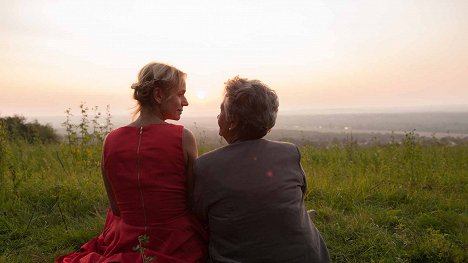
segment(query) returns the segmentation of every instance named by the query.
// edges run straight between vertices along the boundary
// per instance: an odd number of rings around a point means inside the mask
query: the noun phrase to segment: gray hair
[[[230,99],[226,107],[227,118],[230,119],[234,118],[238,120],[238,131],[240,139],[257,139],[261,138],[267,134],[271,128],[275,125],[279,104],[278,98],[274,90],[270,89],[267,85],[258,80],[250,80],[237,76],[225,82],[225,96]]]
[[[137,82],[132,84],[131,87],[134,90],[133,97],[137,102],[137,107],[134,113],[134,117],[136,115],[144,109],[151,109],[154,105],[153,91],[156,86],[166,91],[180,87],[185,83],[186,73],[185,73],[174,67],[166,64],[155,62],[151,62],[144,66],[139,72]]]

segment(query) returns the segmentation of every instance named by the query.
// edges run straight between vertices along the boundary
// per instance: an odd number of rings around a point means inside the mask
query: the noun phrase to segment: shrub
[[[31,143],[39,142],[42,143],[53,143],[59,141],[59,137],[55,130],[48,124],[42,125],[36,120],[32,122],[26,122],[25,117],[19,115],[15,115],[11,117],[6,117],[0,118],[0,121],[4,138],[9,141],[15,141],[22,140]]]

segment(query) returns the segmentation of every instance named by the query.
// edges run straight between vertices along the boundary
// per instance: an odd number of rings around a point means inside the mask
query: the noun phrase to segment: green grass
[[[63,253],[79,248],[80,245],[101,231],[104,220],[107,202],[99,170],[100,147],[83,147],[53,144],[49,145],[18,143],[4,143],[5,150],[1,162],[3,171],[0,180],[0,254],[5,262],[52,262],[55,257]]]
[[[402,145],[397,144],[362,148],[352,144],[340,147],[318,148],[307,146],[302,148],[302,164],[308,179],[307,207],[316,209],[318,213],[314,221],[324,238],[334,262],[468,262],[468,148],[466,144],[451,147],[439,144],[421,145],[415,142],[414,137],[409,136]],[[78,249],[81,245],[100,233],[105,219],[105,213],[108,205],[99,169],[100,146],[87,146],[60,144],[33,144],[0,141],[0,262],[52,262],[55,257]],[[210,149],[201,146],[203,152]]]
[[[303,166],[308,176],[309,190],[307,197],[307,206],[319,211],[315,223],[323,235],[335,262],[467,262],[468,228],[468,147],[464,145],[449,147],[441,145],[419,145],[410,141],[402,145],[377,146],[369,148],[358,148],[350,146],[344,148],[318,149],[307,147],[303,149]]]

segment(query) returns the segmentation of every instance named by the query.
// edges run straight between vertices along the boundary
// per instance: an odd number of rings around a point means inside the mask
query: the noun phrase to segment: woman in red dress
[[[185,82],[186,74],[171,66],[160,63],[149,63],[140,70],[137,82],[132,85],[133,95],[138,104],[138,118],[130,124],[112,131],[107,137],[104,144],[102,162],[102,173],[111,208],[108,212],[103,232],[96,238],[83,245],[80,251],[59,257],[55,262],[159,262],[202,262],[206,259],[207,249],[207,234],[204,228],[191,212],[189,205],[193,186],[192,169],[193,162],[197,157],[197,148],[193,134],[182,126],[166,123],[166,119],[179,120],[184,107],[189,105],[185,95],[186,87]]]

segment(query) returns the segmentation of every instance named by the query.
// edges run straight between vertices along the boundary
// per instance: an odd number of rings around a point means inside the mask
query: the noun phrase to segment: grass
[[[306,201],[308,207],[316,209],[318,213],[315,223],[323,235],[335,262],[467,262],[468,226],[468,206],[468,146],[462,145],[451,147],[440,145],[422,145],[415,143],[414,138],[408,137],[402,145],[375,146],[368,148],[359,148],[352,146],[317,149],[307,147],[303,149],[303,167],[308,175],[309,189]]]
[[[384,145],[361,148],[352,143],[328,148],[315,148],[309,145],[301,148],[303,167],[307,175],[308,185],[306,204],[309,209],[316,209],[318,213],[314,221],[324,238],[334,262],[468,262],[468,149],[467,145],[450,146],[439,144],[419,144],[410,133],[401,144]],[[23,142],[0,141],[0,262],[51,262],[58,256],[78,249],[81,245],[100,233],[108,206],[99,168],[101,145],[59,144],[30,144]],[[208,147],[200,147],[204,153]]]

